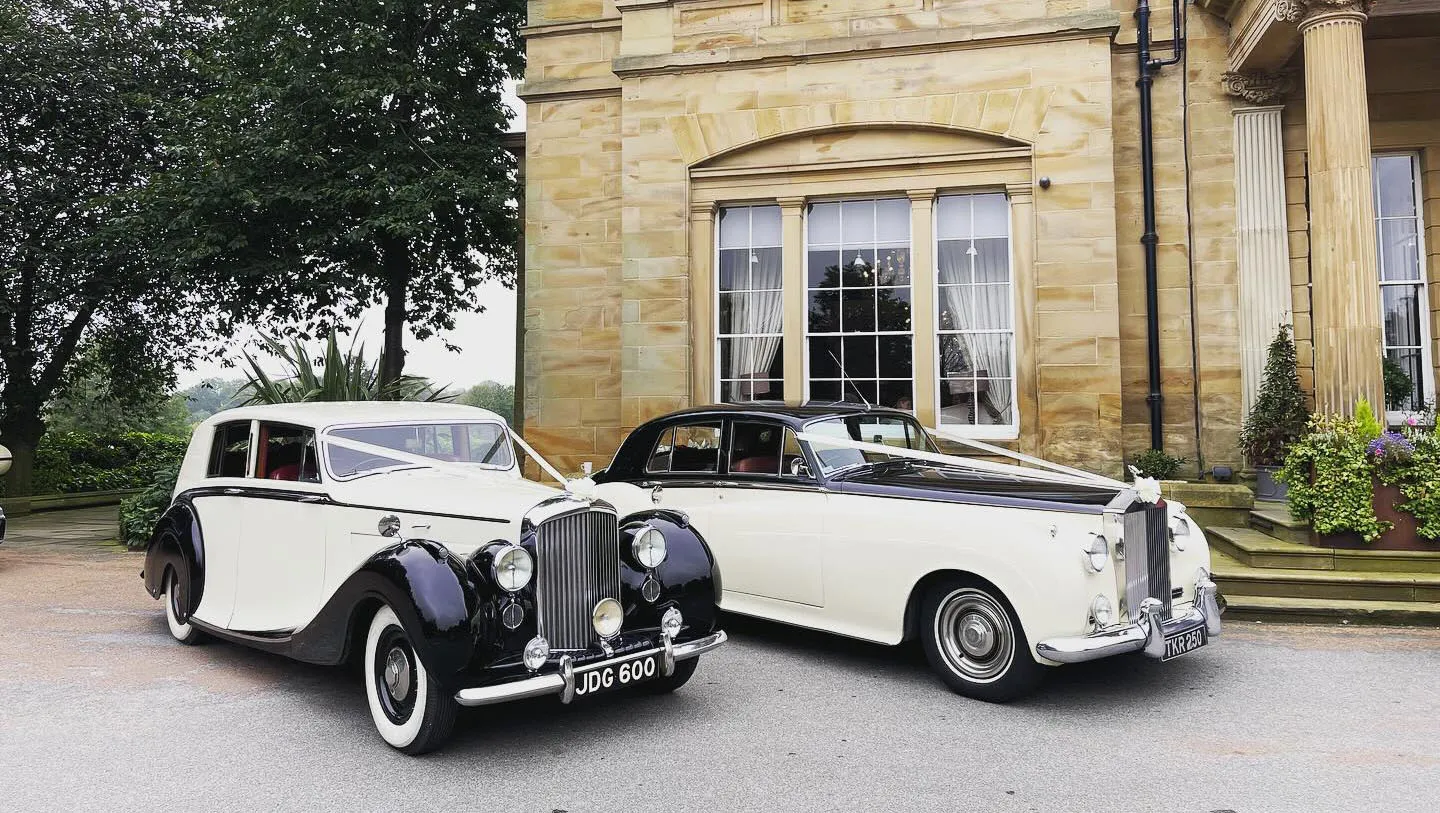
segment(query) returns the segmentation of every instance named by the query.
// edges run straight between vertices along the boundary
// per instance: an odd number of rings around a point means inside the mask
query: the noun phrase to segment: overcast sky
[[[482,286],[480,298],[486,312],[457,314],[455,330],[444,335],[449,342],[462,349],[459,353],[447,351],[439,338],[421,342],[407,337],[406,373],[428,377],[437,383],[465,387],[487,380],[512,383],[515,376],[515,292],[497,284]],[[253,330],[236,338],[221,360],[199,364],[194,371],[179,371],[179,387],[185,388],[209,377],[242,378],[238,365],[243,361],[241,354],[247,347],[255,355]],[[383,329],[383,307],[378,305],[369,309],[356,324],[358,339],[365,346],[367,358],[379,359]],[[509,126],[512,131],[524,130],[524,106],[514,94],[514,82],[506,88],[506,101],[516,113]]]

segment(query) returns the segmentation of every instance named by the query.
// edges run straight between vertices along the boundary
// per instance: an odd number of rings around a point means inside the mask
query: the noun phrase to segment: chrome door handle
[[[240,495],[244,493],[242,489],[238,488],[223,488],[223,493],[227,495]]]
[[[298,502],[305,503],[321,503],[325,501],[324,496],[314,495],[303,497]]]

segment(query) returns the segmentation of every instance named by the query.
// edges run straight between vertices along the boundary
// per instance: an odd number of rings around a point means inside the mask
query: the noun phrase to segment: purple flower
[[[1367,453],[1375,457],[1402,456],[1415,452],[1415,446],[1404,436],[1394,432],[1386,432],[1367,445]]]

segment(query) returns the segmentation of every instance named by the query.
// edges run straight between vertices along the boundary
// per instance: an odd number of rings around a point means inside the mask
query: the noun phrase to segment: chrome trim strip
[[[1036,644],[1036,654],[1045,659],[1064,664],[1079,663],[1142,650],[1149,657],[1160,659],[1164,653],[1164,640],[1167,636],[1188,631],[1203,625],[1209,637],[1220,637],[1221,623],[1216,587],[1212,580],[1203,577],[1196,582],[1196,602],[1182,614],[1168,619],[1164,617],[1163,603],[1157,599],[1146,599],[1141,606],[1142,617],[1136,622],[1122,627],[1084,636],[1051,638]]]
[[[455,701],[460,705],[469,707],[489,705],[516,700],[556,694],[561,695],[562,702],[567,703],[573,701],[576,669],[572,657],[565,655],[559,659],[559,672],[491,686],[462,689],[455,696]],[[718,631],[712,635],[682,644],[670,646],[676,660],[692,658],[719,647],[729,639],[725,631]],[[625,661],[659,653],[665,650],[657,648],[636,653],[629,653],[620,657],[583,665],[582,670],[587,671]]]

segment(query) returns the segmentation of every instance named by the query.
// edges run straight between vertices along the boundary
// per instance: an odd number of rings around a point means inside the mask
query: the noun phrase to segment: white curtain
[[[1010,379],[1011,367],[1009,360],[1013,333],[963,333],[958,337],[965,357],[965,367],[972,375],[990,380],[976,383],[975,391],[968,384],[960,385],[955,394],[974,393],[975,422],[983,424],[1009,424],[1012,420],[1013,383]],[[1003,285],[942,285],[941,290],[947,310],[954,316],[953,330],[968,331],[1011,328],[1009,284]],[[938,252],[941,282],[1000,282],[1009,280],[1008,250],[981,252],[974,241],[954,241],[948,250]]]
[[[760,292],[736,295],[730,332],[745,334],[778,334],[782,333],[783,295],[780,290],[783,281],[782,252],[775,249],[757,249],[750,252],[749,263],[750,267],[749,290]],[[739,396],[746,399],[765,398],[771,395],[772,384],[765,380],[781,347],[781,335],[757,338],[735,339],[731,340],[730,357],[732,375],[741,382]]]

